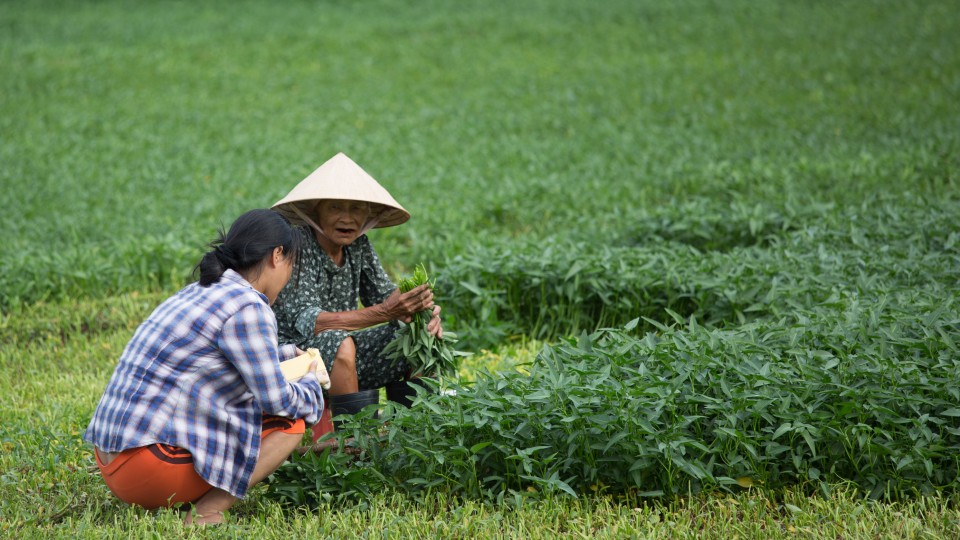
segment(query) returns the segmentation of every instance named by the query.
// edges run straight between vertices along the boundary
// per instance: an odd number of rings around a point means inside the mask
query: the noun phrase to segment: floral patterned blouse
[[[371,243],[365,234],[344,248],[344,264],[338,267],[319,244],[311,230],[298,226],[302,247],[299,260],[286,287],[282,290],[273,306],[277,318],[280,343],[294,343],[302,347],[312,341],[317,316],[322,312],[339,312],[359,309],[358,300],[364,307],[382,303],[396,288],[383,268]]]

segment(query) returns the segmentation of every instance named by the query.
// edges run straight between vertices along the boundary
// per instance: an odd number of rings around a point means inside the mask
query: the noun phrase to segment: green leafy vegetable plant
[[[458,340],[454,333],[445,331],[443,338],[437,338],[426,329],[432,315],[431,310],[424,310],[415,314],[409,324],[403,324],[392,342],[385,347],[384,354],[395,363],[405,361],[411,366],[411,376],[449,376],[457,372],[458,358],[466,354],[455,350],[453,346]],[[398,285],[401,293],[406,293],[426,283],[432,288],[434,283],[429,280],[423,264],[418,264],[412,276],[401,279]]]

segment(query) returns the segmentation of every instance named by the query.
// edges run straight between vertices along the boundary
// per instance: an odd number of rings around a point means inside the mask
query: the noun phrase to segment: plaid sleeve
[[[277,342],[277,331],[275,319],[268,305],[255,303],[244,306],[225,322],[217,344],[226,357],[238,370],[264,413],[294,418],[304,418],[309,424],[317,421],[322,404],[321,389],[315,379],[309,379],[300,384],[291,384],[285,380],[280,369],[280,348]]]
[[[297,346],[294,344],[284,344],[279,347],[280,351],[279,358],[282,361],[288,360],[297,357]]]

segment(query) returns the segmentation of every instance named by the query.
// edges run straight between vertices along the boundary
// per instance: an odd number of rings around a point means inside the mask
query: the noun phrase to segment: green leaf
[[[781,425],[775,432],[772,437],[773,441],[777,439],[785,433],[792,430],[792,423],[788,422]]]
[[[475,454],[492,444],[489,440],[484,442],[478,443],[470,447],[470,453]]]

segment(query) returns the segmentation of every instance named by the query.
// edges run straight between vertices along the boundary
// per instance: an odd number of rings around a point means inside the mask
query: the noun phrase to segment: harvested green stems
[[[426,376],[435,377],[451,375],[457,372],[458,357],[465,355],[453,349],[452,345],[457,342],[457,335],[447,331],[441,340],[428,331],[427,326],[432,316],[432,310],[424,310],[415,314],[409,324],[403,324],[394,339],[384,350],[385,356],[395,362],[406,361],[411,366],[410,376]],[[419,263],[411,277],[401,279],[398,285],[401,293],[406,293],[424,284],[433,288],[433,282],[429,282],[425,267]]]

